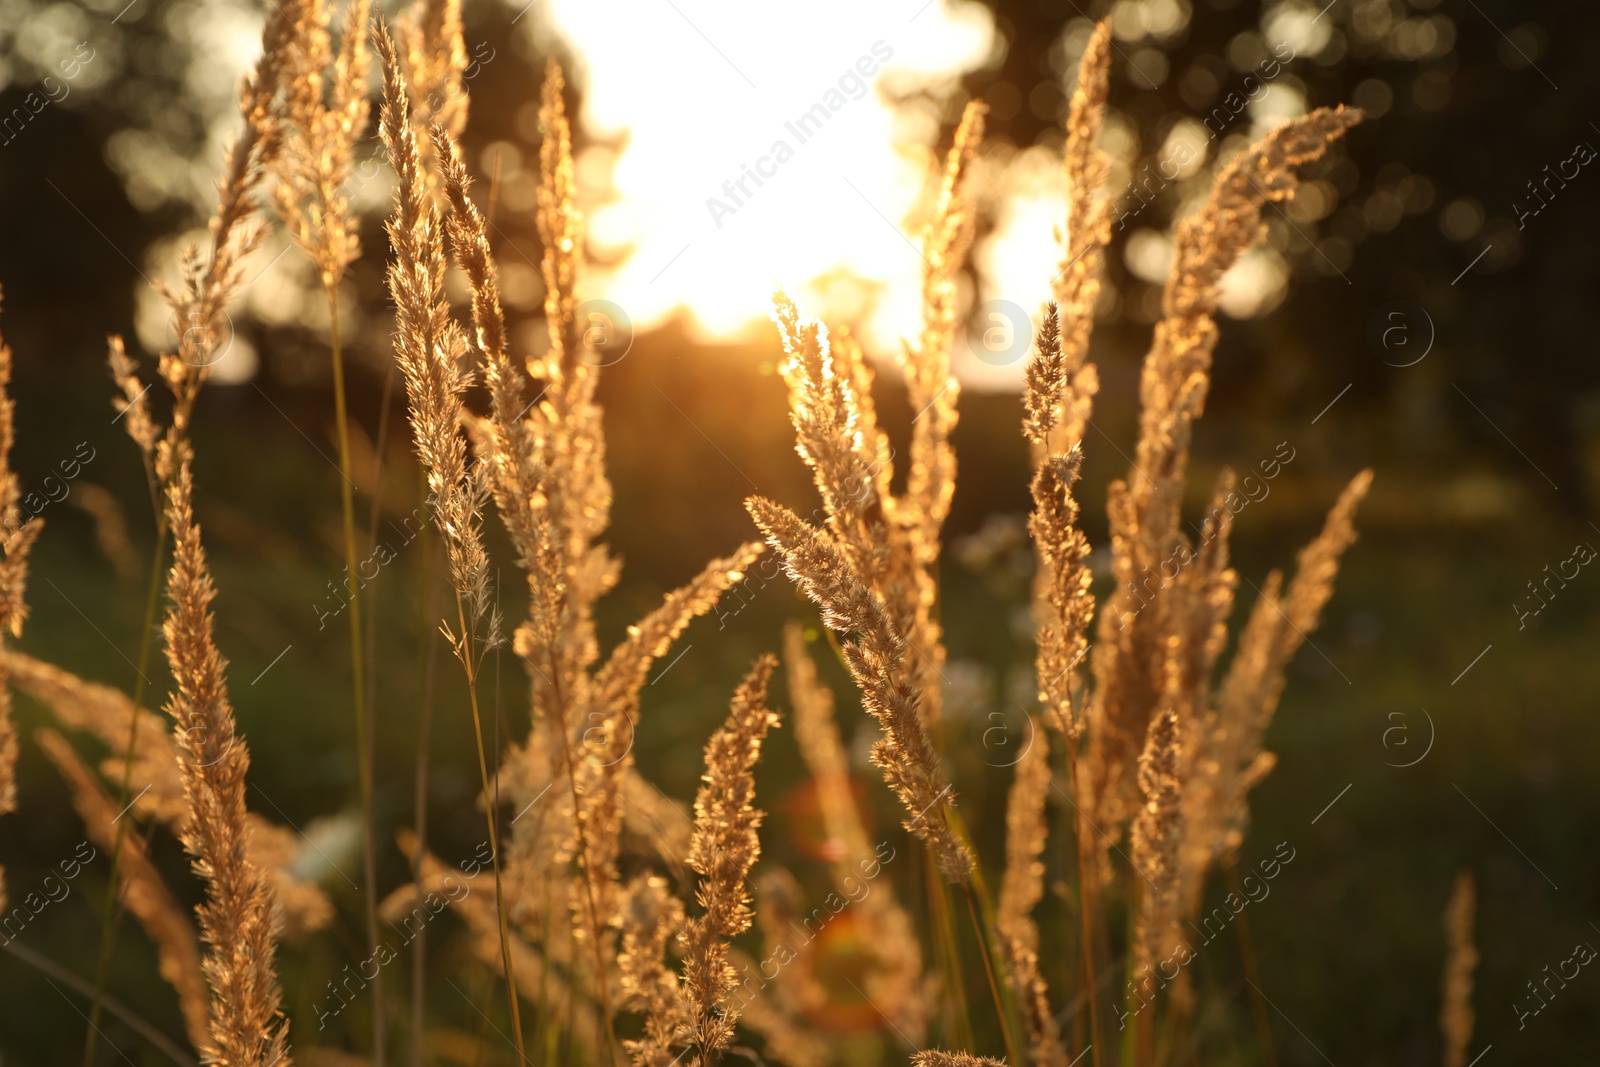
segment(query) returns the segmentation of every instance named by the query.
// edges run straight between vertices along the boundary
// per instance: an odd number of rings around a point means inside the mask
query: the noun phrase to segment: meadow
[[[717,348],[664,329],[616,356],[591,326],[569,86],[555,58],[542,64],[536,128],[537,335],[505,310],[500,278],[513,248],[496,227],[501,178],[468,162],[474,64],[456,4],[439,0],[396,15],[300,0],[269,11],[203,236],[154,287],[174,324],[168,351],[111,338],[99,407],[51,408],[28,332],[0,352],[0,623],[0,808],[5,1062],[231,1063],[918,1064],[1440,1063],[1453,1067],[1571,1054],[1594,1009],[1590,790],[1573,760],[1597,740],[1581,709],[1600,686],[1590,670],[1594,526],[1539,500],[1533,482],[1436,468],[1336,428],[1339,402],[1242,417],[1217,366],[1224,278],[1362,128],[1358,107],[1314,107],[1222,155],[1170,235],[1170,263],[1149,328],[1095,340],[1123,208],[1102,143],[1117,47],[1110,18],[1087,36],[1063,116],[1059,161],[1068,194],[1048,303],[1036,311],[1020,393],[967,392],[952,369],[973,312],[961,281],[974,239],[987,107],[971,100],[944,132],[918,225],[920,330],[886,355],[779,289],[765,342]],[[306,259],[325,310],[298,346],[330,372],[326,391],[211,383],[270,237]],[[372,139],[394,184],[380,230],[351,200]],[[1276,339],[1316,358],[1320,338]]]

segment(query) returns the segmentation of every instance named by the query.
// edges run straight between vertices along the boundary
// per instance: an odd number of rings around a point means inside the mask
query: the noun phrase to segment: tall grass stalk
[[[1265,1067],[1278,1067],[1267,1005],[1260,987],[1261,978],[1248,917],[1242,910],[1238,915],[1239,944],[1242,963],[1252,989],[1251,999],[1254,1019]],[[1224,868],[1230,889],[1240,899],[1246,899],[1238,878],[1235,864],[1229,863]]]
[[[1090,1015],[1089,1038],[1093,1050],[1092,1060],[1094,1067],[1102,1067],[1100,1019],[1096,988],[1096,973],[1094,964],[1095,924],[1097,887],[1095,879],[1087,873],[1090,852],[1086,838],[1086,818],[1074,799],[1074,843],[1076,851],[1079,899],[1081,950],[1084,990]],[[1078,749],[1076,736],[1069,730],[1063,730],[1068,742],[1069,787],[1074,797],[1079,796]]]
[[[337,290],[330,287],[326,291],[330,322],[330,341],[335,397],[336,436],[338,445],[343,536],[348,584],[352,690],[355,713],[358,777],[363,833],[363,892],[368,953],[376,954],[378,946],[375,831],[373,808],[372,726],[368,719],[364,672],[364,636],[361,621],[357,546],[343,359],[340,334]],[[381,971],[373,977],[373,1057],[377,1064],[385,1063],[385,1041]]]
[[[994,939],[988,931],[993,927],[993,908],[985,898],[985,920],[980,920],[974,889],[975,884],[981,885],[981,876],[977,875],[975,867],[975,878],[962,886],[970,919],[979,944],[979,949],[983,960],[985,974],[1010,1062],[1021,1063],[1013,1035],[1013,1013],[997,982],[994,965]]]
[[[108,1012],[181,1067],[198,1067],[196,1060],[158,1028],[117,1000],[92,987],[74,972],[47,956],[10,940],[2,947],[15,958],[97,1002],[101,1002]]]
[[[384,458],[386,454],[395,368],[391,361],[386,372],[380,403],[378,429],[374,442],[373,486],[368,526],[363,544],[369,548],[378,545],[382,512]],[[366,755],[370,786],[375,783],[377,744],[377,714],[379,679],[373,671],[366,680],[363,695],[368,729]],[[374,585],[365,618],[364,636],[365,663],[376,666],[379,662],[378,641],[378,589]],[[377,829],[375,824],[371,831],[373,846],[376,851]]]
[[[526,1060],[524,1049],[510,934],[502,882],[502,861],[497,828],[497,812],[489,775],[481,719],[478,686],[480,659],[467,625],[465,604],[458,589],[456,603],[464,654],[460,658],[466,669],[473,727],[494,876],[497,918],[499,927],[501,952],[507,987],[508,1005],[514,1041],[520,1059]]]
[[[1249,825],[1249,794],[1274,761],[1262,746],[1293,656],[1326,606],[1370,471],[1351,481],[1288,583],[1270,576],[1216,685],[1239,575],[1229,566],[1226,471],[1198,543],[1183,532],[1191,435],[1209,387],[1222,274],[1263,237],[1262,208],[1293,196],[1298,172],[1360,119],[1348,109],[1315,109],[1219,165],[1209,199],[1178,223],[1160,321],[1141,375],[1138,458],[1109,492],[1113,594],[1097,606],[1074,491],[1097,371],[1086,359],[1111,211],[1099,138],[1112,50],[1109,19],[1093,32],[1069,112],[1063,266],[1026,368],[1022,429],[1031,444],[1038,716],[1067,741],[1064,792],[1046,745],[1017,767],[1007,810],[1005,875],[992,896],[944,757],[939,555],[955,482],[957,291],[980,205],[964,191],[981,141],[983,105],[965,108],[926,233],[922,331],[899,361],[915,410],[903,493],[873,403],[874,369],[846,330],[831,334],[780,293],[774,303],[797,446],[824,504],[819,522],[757,496],[746,507],[820,617],[879,734],[871,750],[914,844],[898,881],[924,881],[921,938],[886,886],[853,916],[871,957],[858,990],[908,1046],[922,1046],[931,1019],[956,1046],[974,1045],[970,953],[977,951],[1011,1065],[1067,1067],[1069,1057],[1040,963],[1052,787],[1071,803],[1079,915],[1045,927],[1079,953],[1051,968],[1074,991],[1072,1035],[1095,1066],[1174,1067],[1208,1030],[1185,975],[1152,1003],[1151,965],[1182,939],[1217,868],[1238,893],[1234,861]],[[807,1027],[827,997],[803,964],[771,988],[741,986],[738,941],[758,918],[781,930],[784,891],[752,899],[749,877],[762,852],[754,774],[775,715],[765,704],[774,658],[760,656],[707,747],[690,838],[678,844],[633,756],[632,737],[651,665],[744,574],[762,548],[746,544],[670,594],[601,661],[594,605],[617,585],[620,563],[600,541],[612,509],[596,374],[578,312],[582,203],[559,66],[550,64],[541,96],[538,212],[548,349],[530,359],[511,353],[489,234],[500,189],[496,152],[485,218],[472,199],[459,141],[466,114],[459,0],[423,0],[404,30],[404,57],[381,19],[373,38],[384,61],[383,139],[397,178],[387,281],[423,490],[419,605],[425,628],[413,787],[415,836],[402,834],[414,899],[427,900],[451,869],[426,851],[438,638],[463,664],[495,897],[454,898],[489,969],[487,989],[462,997],[492,1004],[503,973],[514,1049],[526,1063],[518,968],[538,1014],[527,1044],[551,1061],[653,1067],[758,1054],[738,1043],[740,1026],[766,1039],[764,1056],[792,1067],[820,1067],[830,1051]],[[293,873],[294,837],[247,808],[248,759],[216,641],[215,596],[193,500],[191,417],[245,260],[262,242],[252,218],[264,174],[276,176],[280,217],[317,263],[329,316],[361,818],[366,947],[380,950],[376,795],[380,595],[360,582],[361,551],[378,545],[393,370],[385,381],[368,526],[358,530],[339,283],[358,252],[359,218],[342,192],[366,117],[365,0],[350,0],[336,58],[322,0],[286,0],[264,34],[264,58],[244,90],[245,136],[230,155],[207,256],[192,250],[166,300],[188,332],[158,366],[174,397],[171,425],[156,434],[136,369],[114,338],[110,357],[130,432],[144,452],[159,519],[133,698],[0,649],[56,693],[56,716],[112,747],[100,781],[58,733],[44,743],[112,862],[82,1061],[94,1067],[101,1016],[121,1009],[105,990],[124,906],[150,930],[158,875],[131,816],[175,828],[205,891],[196,931],[165,894],[167,926],[208,949],[186,972],[165,962],[203,1062],[288,1067],[288,1026],[274,960],[278,933],[330,901]],[[793,697],[800,745],[824,803],[834,878],[870,854],[829,692]],[[1447,1067],[1463,1062],[1472,1032],[1472,887],[1463,879],[1451,906],[1444,1014]],[[482,528],[493,503],[531,588],[528,621],[503,633],[496,570]],[[527,743],[504,753],[499,650],[508,638],[529,672],[533,721]],[[409,1062],[428,1062],[426,916],[412,943]],[[143,709],[163,588],[172,730]],[[1240,915],[1240,948],[1266,1067],[1277,1067],[1251,928]],[[14,532],[0,560],[0,626],[20,637],[22,575]],[[1153,605],[1131,603],[1132,581],[1177,547],[1185,566]],[[458,321],[445,290],[447,238],[472,291],[471,333]],[[391,1016],[374,973],[370,1059],[385,1067]],[[0,689],[0,811],[11,810],[12,734]],[[996,1065],[965,1050],[916,1052],[918,1067]],[[530,806],[553,789],[538,817],[500,827],[501,797]],[[480,679],[494,653],[493,732],[484,730]],[[467,408],[475,364],[489,395],[488,418]],[[0,460],[10,451],[10,407],[0,387]],[[966,943],[951,886],[959,886],[976,945]],[[156,795],[133,797],[136,757]],[[482,1009],[476,1057],[499,1025]],[[1092,671],[1076,673],[1098,614]],[[683,852],[700,881],[687,908]],[[1125,995],[1097,989],[1112,977],[1128,979]],[[809,668],[797,627],[785,639]],[[0,505],[14,493],[0,467]],[[924,938],[939,959],[924,973]]]
[[[456,631],[440,622],[466,675],[495,881],[496,916],[511,1019],[519,1057],[523,1058],[521,1023],[502,880],[502,861],[479,707],[478,678],[483,650],[499,642],[499,615],[488,593],[488,558],[482,542],[481,515],[485,501],[478,475],[469,470],[461,428],[467,379],[461,368],[467,341],[451,318],[442,289],[444,262],[438,206],[427,186],[407,88],[395,43],[381,15],[371,37],[383,61],[384,89],[380,132],[399,180],[394,194],[395,214],[387,226],[396,259],[389,265],[388,284],[396,309],[395,353],[405,380],[415,447],[426,475],[429,495],[445,542],[456,607]]]
[[[549,995],[548,968],[541,976],[541,1005],[543,1012],[544,1039],[543,1046],[550,1062],[561,1062],[562,1043],[573,1030],[576,998],[569,996],[566,1001],[564,1014],[559,1018],[552,1017],[549,1006]],[[543,944],[549,945],[553,936],[550,916],[553,912],[553,897],[550,891],[550,879],[547,874],[545,881],[544,904],[546,909],[543,930],[545,938]]]
[[[604,1032],[600,1035],[606,1046],[609,1064],[615,1067],[617,1060],[617,1049],[602,941],[602,926],[595,893],[594,881],[588,874],[591,868],[590,853],[585,821],[576,814],[581,810],[580,799],[569,731],[564,726],[558,730],[562,743],[562,757],[572,800],[580,869],[590,928],[589,937],[595,956],[595,980],[602,1009],[601,1024]],[[551,656],[551,672],[552,700],[555,707],[564,708],[560,678],[560,667]]]
[[[421,632],[425,634],[417,733],[417,759],[414,783],[414,822],[417,844],[413,859],[413,880],[419,899],[425,896],[423,864],[428,842],[428,803],[433,705],[439,633],[431,621],[439,617],[439,576],[434,569],[434,551],[429,532],[433,520],[430,513],[419,532],[421,607]],[[424,924],[416,935],[413,957],[412,992],[413,1067],[423,1067],[425,1055],[426,966],[427,928]],[[420,487],[420,495],[426,502],[427,488],[425,478]]]
[[[132,695],[132,710],[118,794],[119,811],[129,804],[139,713],[146,691],[162,584],[167,534],[165,516],[157,506],[157,539],[153,555],[141,633],[141,641]],[[106,896],[102,906],[100,925],[100,949],[85,1039],[83,1065],[89,1067],[93,1061],[105,982],[115,941],[116,927],[119,917],[119,867],[126,826],[119,818],[111,855]]]
[[[1004,969],[1007,965],[999,949],[1001,936],[997,928],[995,903],[980,864],[974,863],[968,879],[961,885],[968,913],[983,961],[986,980],[1011,1063],[1020,1063],[1015,1037],[1017,1017],[1016,1004],[1009,986],[1003,988],[997,979],[997,966]],[[946,813],[956,837],[967,849],[972,850],[972,841],[960,811],[952,807]]]
[[[969,1009],[965,989],[965,976],[950,911],[946,883],[931,849],[923,850],[925,858],[924,870],[928,907],[934,926],[937,954],[943,971],[946,990],[947,1037],[962,1047],[970,1047],[973,1042]]]

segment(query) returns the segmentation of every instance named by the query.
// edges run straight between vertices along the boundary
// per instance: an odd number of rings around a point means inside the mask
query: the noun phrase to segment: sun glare
[[[991,14],[979,4],[916,0],[863,5],[856,0],[820,0],[801,10],[707,0],[620,4],[614,0],[553,0],[537,7],[536,34],[556,34],[575,55],[573,75],[582,92],[582,132],[610,162],[610,189],[588,208],[591,296],[613,300],[643,329],[687,308],[700,335],[723,338],[744,334],[766,319],[774,286],[788,287],[808,314],[852,324],[875,352],[888,353],[917,331],[921,261],[914,213],[939,165],[937,152],[959,112],[960,76],[989,62],[997,42]]]

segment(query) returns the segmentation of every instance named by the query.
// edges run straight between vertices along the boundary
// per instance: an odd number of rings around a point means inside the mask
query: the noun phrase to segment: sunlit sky
[[[969,74],[999,66],[1007,49],[989,8],[972,0],[819,0],[801,9],[739,4],[723,0],[502,0],[528,53],[562,56],[581,102],[575,139],[587,244],[581,296],[612,299],[642,331],[682,315],[701,340],[771,336],[767,317],[772,290],[787,288],[807,315],[852,328],[876,357],[890,356],[919,331],[922,227]],[[209,211],[216,163],[238,123],[228,86],[258,47],[260,13],[253,0],[173,0],[164,28],[192,45],[184,80],[213,137],[202,153],[169,143],[157,118],[116,131],[106,154],[136,206],[148,211],[179,200]],[[981,330],[986,302],[1003,300],[1035,319],[1057,268],[1066,194],[1058,150],[991,139],[974,168],[974,189],[986,224],[959,297]],[[1182,161],[1178,183],[1160,207],[1138,210],[1112,246],[1133,276],[1159,286],[1170,264],[1170,219],[1195,207],[1220,156],[1307,108],[1305,86],[1288,65],[1224,137],[1213,139],[1196,117],[1161,124],[1160,141],[1113,107],[1101,141],[1114,160],[1111,193],[1122,208],[1138,204],[1131,182],[1140,160]],[[1341,41],[1307,0],[1263,3],[1259,31],[1242,31],[1226,48],[1228,69],[1214,76],[1196,67],[1179,78],[1162,50],[1182,36],[1193,9],[1178,0],[1118,0],[1111,9],[1117,52],[1114,98],[1177,77],[1181,96],[1196,73],[1234,86],[1272,50],[1304,64]],[[269,323],[321,324],[327,313],[306,279],[306,264],[275,235],[263,250],[260,277],[247,288],[242,313]],[[1287,287],[1286,231],[1244,257],[1223,282],[1222,309],[1235,317],[1264,313],[1282,301]],[[484,174],[505,164],[501,204],[520,211],[532,205],[537,133],[518,119],[524,143],[497,141],[475,161]],[[103,40],[93,18],[64,15],[31,22],[28,54],[50,55],[85,33],[100,50],[94,76],[113,76],[120,62],[114,38]],[[955,370],[970,386],[1015,388],[1025,359],[985,363],[963,342],[954,353]],[[1091,23],[1064,11],[1062,37],[1051,43],[1051,74],[1068,90]],[[373,143],[351,195],[360,210],[388,210],[387,172]],[[536,272],[507,255],[501,281],[512,306],[537,308]],[[165,307],[141,284],[139,334],[148,347],[171,343]],[[1299,228],[1333,212],[1339,198],[1325,180],[1292,208]],[[169,277],[178,249],[201,233],[196,229],[151,246],[146,274]],[[1418,21],[1412,52],[1434,54],[1452,41],[1448,19]],[[233,381],[255,374],[256,356],[242,334],[216,373]],[[1405,194],[1406,211],[1426,209],[1426,198]],[[493,51],[488,42],[467,42],[475,58]],[[341,310],[354,323],[362,308]]]
[[[590,211],[591,255],[621,261],[592,271],[593,282],[644,327],[686,307],[701,333],[725,337],[763,322],[774,285],[789,287],[808,314],[854,322],[874,349],[886,353],[916,331],[921,266],[918,203],[923,201],[958,104],[959,76],[985,64],[996,46],[992,15],[980,4],[898,0],[869,5],[853,0],[823,0],[798,8],[703,0],[667,0],[649,5],[603,0],[540,0],[541,30],[556,33],[578,57],[573,74],[583,90],[582,132],[622,146],[613,170],[614,200]]]
[[[801,9],[698,0],[638,4],[607,0],[539,0],[529,12],[526,29],[541,47],[575,55],[572,74],[582,91],[581,133],[591,142],[588,174],[610,172],[589,212],[590,294],[614,300],[644,329],[684,310],[701,337],[731,337],[763,328],[771,290],[779,284],[795,295],[805,314],[852,326],[876,355],[888,355],[919,329],[920,231],[943,150],[962,103],[961,76],[999,62],[1005,49],[988,8],[965,0],[822,0]],[[1015,150],[1006,145],[980,161],[974,182],[993,227],[973,251],[977,291],[963,294],[968,309],[999,299],[1035,319],[1060,261],[1058,233],[1065,220],[1065,190],[1058,154],[1038,147]],[[1223,306],[1238,315],[1264,310],[1281,298],[1287,266],[1275,252],[1252,252],[1228,278]],[[1180,32],[1189,12],[1172,0],[1126,0],[1117,7],[1118,37],[1132,41]],[[971,385],[1004,388],[1018,384],[1024,358],[985,362],[962,342],[953,354],[956,372]],[[1135,242],[1128,266],[1139,276],[1159,283],[1168,268],[1165,236],[1152,229]],[[1206,134],[1194,122],[1169,136],[1190,142],[1185,178],[1209,161]],[[1270,125],[1303,111],[1303,97],[1285,86],[1255,123]],[[1125,132],[1122,159],[1135,155],[1137,133]]]

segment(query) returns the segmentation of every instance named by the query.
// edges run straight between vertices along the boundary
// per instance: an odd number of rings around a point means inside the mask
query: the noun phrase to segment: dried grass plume
[[[1444,919],[1448,948],[1448,953],[1443,979],[1440,1024],[1444,1042],[1443,1067],[1465,1067],[1474,1024],[1473,996],[1474,974],[1479,958],[1473,935],[1476,896],[1473,877],[1464,869],[1457,876]]]

